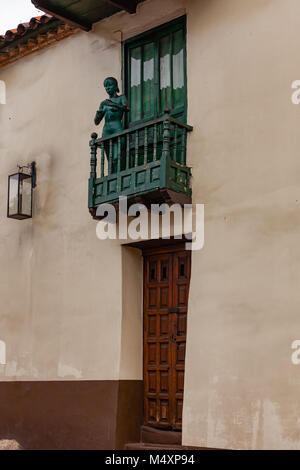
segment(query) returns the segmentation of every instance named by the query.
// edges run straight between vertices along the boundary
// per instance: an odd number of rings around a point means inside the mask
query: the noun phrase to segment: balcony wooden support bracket
[[[141,196],[134,196],[128,199],[127,204],[128,208],[134,204],[142,204],[150,210],[152,204],[164,204],[162,203],[171,204],[178,204],[182,206],[192,203],[192,199],[191,195],[187,195],[167,189],[157,189],[157,190],[147,193]],[[97,211],[97,207],[91,207],[89,211],[94,220],[101,220],[105,217],[96,216]],[[116,201],[111,203],[118,214],[119,208],[119,203],[120,202]]]
[[[132,14],[136,13],[137,3],[137,1],[135,0],[105,0],[106,2],[116,7],[126,11],[131,14]]]

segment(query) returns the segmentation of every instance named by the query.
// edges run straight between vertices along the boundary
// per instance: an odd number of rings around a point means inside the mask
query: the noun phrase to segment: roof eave
[[[31,1],[35,7],[57,18],[70,25],[81,29],[85,31],[91,31],[93,23],[98,21],[93,21],[89,22],[80,17],[76,17],[69,11],[67,7],[63,8],[55,7],[48,4],[47,0],[31,0]],[[137,13],[136,12],[138,0],[103,0],[108,4],[116,8],[120,11],[124,10],[131,14]]]
[[[8,30],[4,36],[0,36],[0,67],[3,67],[21,58],[46,47],[54,43],[70,36],[80,31],[78,28],[62,23],[62,21],[56,18],[47,16],[43,16],[41,17],[36,17],[31,19],[29,23],[21,23],[16,29]]]
[[[67,24],[68,24],[74,27],[79,28],[85,31],[90,31],[92,27],[92,23],[86,22],[74,17],[69,13],[68,15],[62,11],[58,9],[53,8],[49,9],[43,0],[31,0],[31,1],[35,7],[45,12],[46,13],[51,15]]]

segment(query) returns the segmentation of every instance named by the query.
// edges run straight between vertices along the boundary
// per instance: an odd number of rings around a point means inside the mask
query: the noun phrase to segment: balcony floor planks
[[[142,194],[136,195],[127,199],[128,207],[134,204],[139,203],[144,204],[147,208],[151,208],[151,204],[161,204],[165,203],[170,204],[180,204],[182,207],[185,204],[191,204],[192,200],[191,194],[189,195],[171,190],[166,188],[164,189],[160,189]],[[97,207],[90,208],[91,217],[96,220],[100,220],[104,218],[96,215]],[[118,199],[116,200],[111,202],[118,213],[119,205]]]

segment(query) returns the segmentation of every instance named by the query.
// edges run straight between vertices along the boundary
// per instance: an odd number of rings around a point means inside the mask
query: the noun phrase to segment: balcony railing
[[[167,115],[161,118],[125,130],[108,137],[98,139],[97,134],[92,134],[90,143],[91,155],[91,167],[89,183],[89,210],[95,217],[97,207],[103,203],[117,204],[119,196],[127,196],[130,202],[141,201],[147,203],[175,202],[184,203],[191,201],[190,170],[186,165],[186,154],[187,134],[193,128]],[[97,152],[100,148],[100,164],[97,176]]]

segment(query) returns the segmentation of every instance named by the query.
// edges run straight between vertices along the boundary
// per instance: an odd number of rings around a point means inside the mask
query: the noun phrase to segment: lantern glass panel
[[[32,176],[24,173],[17,173],[9,176],[8,191],[8,217],[18,219],[20,220],[32,217]]]
[[[8,211],[8,215],[10,216],[17,215],[18,213],[18,194],[19,178],[19,174],[14,174],[9,177],[9,196]]]
[[[32,185],[31,176],[25,175],[20,175],[20,189],[19,193],[20,201],[20,213],[25,216],[31,217],[32,197]]]

